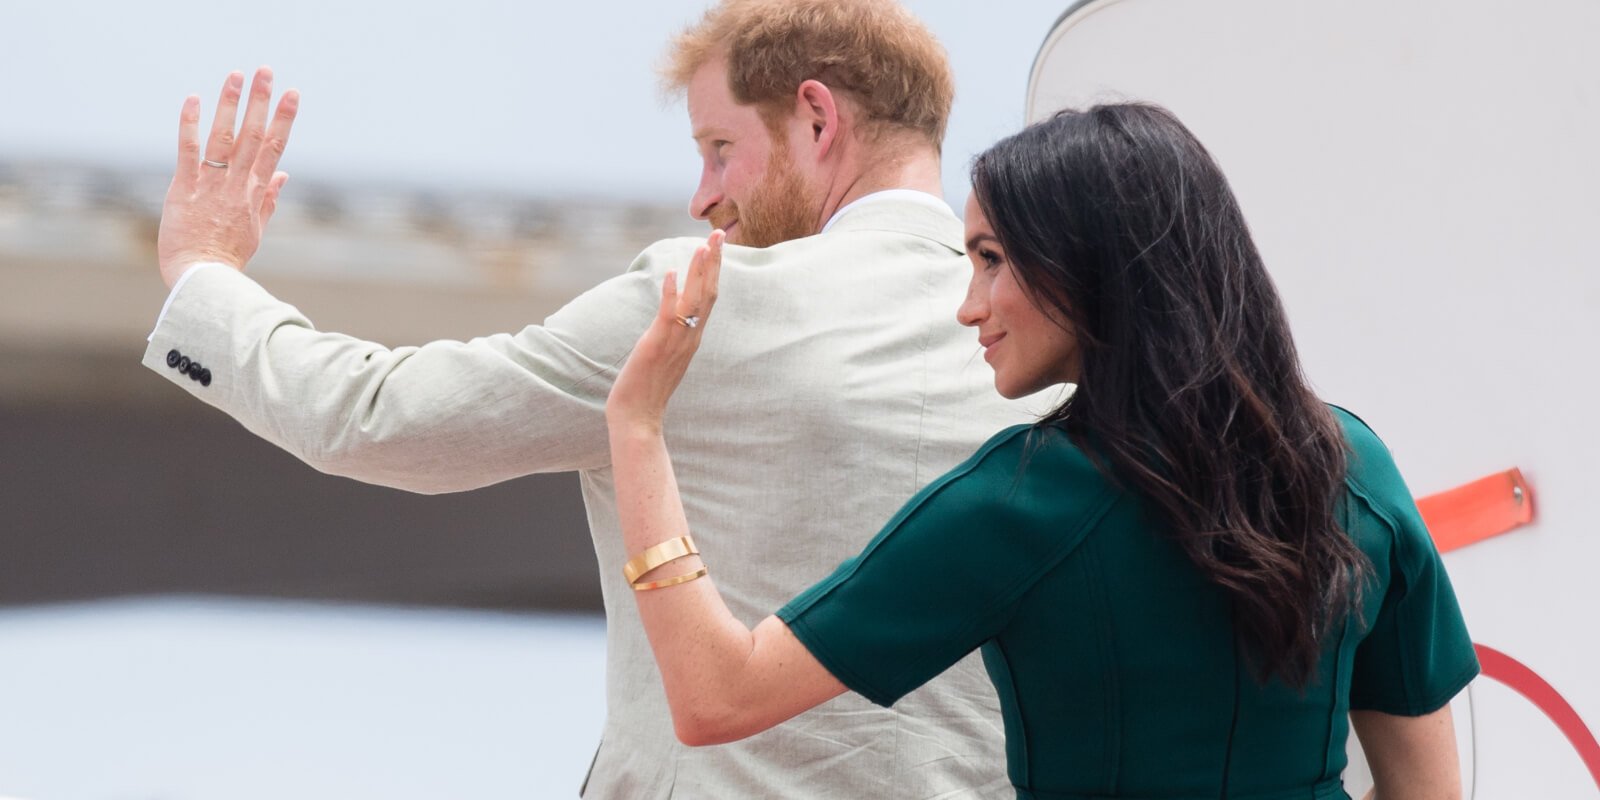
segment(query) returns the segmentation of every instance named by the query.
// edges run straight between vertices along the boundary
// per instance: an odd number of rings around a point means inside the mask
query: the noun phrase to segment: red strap
[[[1570,704],[1547,682],[1526,666],[1505,654],[1481,644],[1474,645],[1484,676],[1503,683],[1528,699],[1555,723],[1578,753],[1598,787],[1600,787],[1600,744]]]
[[[1504,533],[1531,522],[1533,518],[1532,494],[1519,469],[1514,468],[1446,491],[1418,499],[1417,506],[1440,552],[1446,552]]]

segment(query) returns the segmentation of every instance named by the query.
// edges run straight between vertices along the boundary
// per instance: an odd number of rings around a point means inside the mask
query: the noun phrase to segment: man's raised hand
[[[275,210],[277,197],[289,175],[277,170],[298,108],[299,94],[293,88],[282,95],[268,125],[272,91],[272,70],[262,66],[254,75],[242,125],[235,135],[234,126],[243,86],[243,74],[231,73],[225,81],[213,123],[203,147],[199,137],[200,104],[198,96],[186,97],[180,117],[178,159],[174,177],[164,202],[158,237],[158,261],[164,282],[171,287],[185,270],[199,262],[220,262],[241,270],[258,248],[264,228]]]

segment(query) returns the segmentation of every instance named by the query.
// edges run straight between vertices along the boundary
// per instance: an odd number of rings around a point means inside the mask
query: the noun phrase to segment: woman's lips
[[[981,336],[979,342],[981,346],[985,348],[985,359],[989,360],[993,352],[994,346],[1004,338],[1006,334],[998,334],[990,336]]]

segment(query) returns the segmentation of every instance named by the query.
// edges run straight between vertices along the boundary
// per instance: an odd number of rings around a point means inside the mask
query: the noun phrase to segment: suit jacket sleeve
[[[307,318],[235,269],[208,269],[195,274],[174,300],[152,337],[142,363],[319,470],[377,484],[427,493],[467,490],[527,474],[601,467],[609,460],[603,407],[616,372],[657,308],[661,274],[687,265],[696,239],[658,242],[639,256],[629,271],[581,295],[549,318],[518,333],[394,348],[344,335],[316,330]],[[179,357],[204,366],[208,379],[204,383],[168,364]]]

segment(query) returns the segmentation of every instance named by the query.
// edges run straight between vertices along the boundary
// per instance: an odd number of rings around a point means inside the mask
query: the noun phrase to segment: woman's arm
[[[732,741],[760,732],[842,693],[846,688],[821,665],[778,618],[770,616],[751,631],[728,611],[710,576],[666,587],[636,592],[640,616],[660,668],[677,735],[685,744],[702,745]],[[664,281],[660,311],[636,347],[614,385],[606,408],[620,522],[627,552],[635,556],[656,545],[690,533],[662,432],[662,414],[695,353],[715,299],[723,235],[718,231],[695,253],[680,297],[672,272]],[[641,584],[694,573],[703,566],[698,555],[669,562],[639,577]],[[690,327],[679,320],[694,317],[700,323]]]
[[[1360,710],[1351,712],[1350,717],[1373,774],[1376,800],[1458,800],[1461,796],[1460,770],[1450,706],[1448,704],[1438,710],[1418,717],[1399,716],[1376,711]]]

